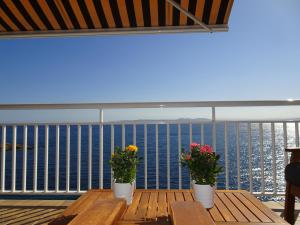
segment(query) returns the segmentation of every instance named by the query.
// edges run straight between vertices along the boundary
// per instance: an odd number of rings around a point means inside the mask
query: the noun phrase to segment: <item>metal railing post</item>
[[[212,107],[212,142],[214,151],[218,150],[216,148],[216,112],[215,107]]]
[[[103,189],[103,171],[104,167],[103,162],[103,121],[104,116],[103,114],[103,110],[101,107],[99,110],[99,185],[100,189]]]
[[[6,125],[2,126],[2,143],[1,160],[1,192],[4,192],[5,190],[5,176],[6,160],[6,126],[4,126]]]

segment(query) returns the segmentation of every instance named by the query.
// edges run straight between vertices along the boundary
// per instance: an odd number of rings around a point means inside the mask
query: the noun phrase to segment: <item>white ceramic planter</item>
[[[134,181],[132,184],[128,183],[115,183],[114,181],[113,188],[114,196],[117,198],[125,198],[126,202],[127,200],[127,205],[130,205],[132,203],[134,187],[135,185]]]
[[[212,208],[214,205],[214,187],[213,187],[209,185],[201,185],[193,183],[193,188],[196,200],[202,204],[204,208]]]

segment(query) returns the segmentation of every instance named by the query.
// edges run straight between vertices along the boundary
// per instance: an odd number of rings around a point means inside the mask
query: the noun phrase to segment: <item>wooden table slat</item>
[[[184,201],[184,199],[183,192],[175,192],[175,195],[176,201]]]
[[[236,197],[233,193],[226,193],[226,195],[233,203],[238,209],[239,207],[239,209],[249,221],[250,222],[262,222],[246,207],[245,207],[243,203],[237,198]]]
[[[183,191],[184,199],[186,201],[194,201],[193,197],[190,191]]]
[[[147,220],[156,220],[157,207],[159,206],[157,206],[158,198],[157,200],[158,196],[158,192],[153,192],[150,194],[150,198],[149,200],[147,216]]]
[[[232,222],[237,221],[234,216],[233,216],[231,212],[223,203],[219,198],[217,194],[214,197],[215,204],[218,209],[222,215],[225,220],[225,221],[230,222]]]
[[[98,196],[102,195],[102,192],[98,192],[90,190],[85,194],[82,195],[74,202],[63,212],[63,216],[76,215],[81,207],[86,203],[91,200],[96,200],[95,198]],[[92,193],[96,195],[91,195],[87,193]]]
[[[263,222],[267,223],[274,222],[261,211],[250,201],[244,196],[240,193],[234,193],[234,194],[240,201],[244,203],[245,206],[255,214],[255,216],[259,218],[261,222]]]
[[[167,202],[168,210],[168,214],[169,216],[171,211],[170,204],[176,201],[175,198],[175,193],[171,191],[168,191],[167,194]]]
[[[209,209],[209,212],[211,216],[215,222],[225,222],[225,220],[220,212],[216,206],[212,207],[214,208]]]
[[[225,194],[226,193],[219,193],[217,194],[219,198],[230,211],[234,217],[235,217],[238,222],[248,222],[247,218],[243,215],[241,211],[229,200]]]
[[[241,191],[242,194],[258,208],[267,215],[270,219],[276,223],[286,223],[287,225],[287,222],[282,218],[277,215],[270,209],[264,205],[263,204],[263,203],[253,196],[248,192],[244,191]]]
[[[158,194],[158,206],[157,219],[158,221],[162,221],[167,220],[168,216],[168,211],[167,213],[168,208],[167,203],[167,192],[165,191],[159,191]]]
[[[137,209],[136,216],[137,219],[141,219],[144,220],[146,216],[147,212],[148,204],[151,192],[143,192],[141,197],[140,202]]]
[[[131,220],[135,219],[135,215],[139,204],[142,193],[141,191],[135,191],[133,198],[132,204],[130,205],[125,213],[124,218],[123,216],[124,220]]]

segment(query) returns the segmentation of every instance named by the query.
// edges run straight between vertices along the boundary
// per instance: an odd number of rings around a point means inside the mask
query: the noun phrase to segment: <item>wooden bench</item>
[[[191,202],[186,201],[188,202],[175,202],[171,204],[171,217],[173,224],[174,225],[215,225],[215,224],[207,210],[199,203],[197,202]]]
[[[111,200],[101,200],[97,201],[89,208],[84,212],[75,217],[69,224],[70,225],[83,225],[81,224],[88,225],[113,225],[117,223],[123,214],[126,208],[126,201],[122,199],[113,199]]]
[[[117,199],[113,198],[111,192],[100,192],[92,190],[83,195],[71,205],[58,217],[54,220],[49,223],[49,225],[66,225],[64,224],[73,225],[113,225],[117,223],[122,216],[126,209],[126,203],[125,199]]]

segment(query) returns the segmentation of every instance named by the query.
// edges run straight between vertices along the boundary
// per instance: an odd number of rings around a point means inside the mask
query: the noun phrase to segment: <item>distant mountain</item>
[[[107,122],[120,123],[161,123],[166,122],[183,123],[190,123],[205,122],[209,122],[212,120],[205,118],[179,118],[177,119],[159,119],[145,120],[141,119],[133,120],[125,120],[109,121]]]

